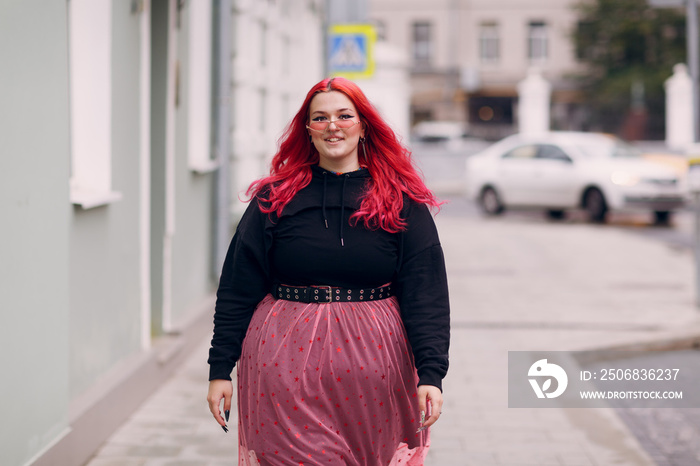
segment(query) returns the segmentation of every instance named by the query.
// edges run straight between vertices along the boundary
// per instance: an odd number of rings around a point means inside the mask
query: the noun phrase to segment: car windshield
[[[608,141],[602,141],[580,142],[576,144],[576,147],[586,155],[590,157],[603,157],[626,158],[636,158],[642,155],[641,151],[619,139],[612,139]]]

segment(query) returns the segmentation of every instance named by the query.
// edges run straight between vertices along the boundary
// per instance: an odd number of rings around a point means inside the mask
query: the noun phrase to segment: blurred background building
[[[681,2],[666,2],[659,9],[646,0],[619,2],[612,0],[520,0],[437,0],[429,2],[418,0],[370,0],[369,17],[377,29],[378,39],[395,45],[410,54],[411,126],[426,120],[460,122],[472,136],[496,139],[518,131],[518,84],[531,73],[540,74],[551,86],[551,128],[562,130],[593,130],[613,132],[630,139],[664,139],[664,109],[663,81],[671,76],[674,64],[685,61],[685,20]]]
[[[552,115],[557,127],[575,129],[577,106],[580,96],[571,77],[579,68],[570,36],[578,21],[573,6],[576,0],[556,0],[544,2],[537,0],[514,2],[510,0],[441,0],[430,2],[415,0],[371,0],[370,17],[377,28],[379,38],[410,52],[411,64],[411,120],[413,124],[428,120],[443,120],[465,122],[471,135],[495,139],[514,132],[517,102],[517,84],[527,76],[529,69],[536,68],[552,85]]]

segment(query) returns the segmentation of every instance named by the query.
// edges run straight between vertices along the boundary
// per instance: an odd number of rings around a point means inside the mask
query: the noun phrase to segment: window
[[[554,160],[558,160],[568,162],[572,162],[571,158],[560,148],[554,145],[545,144],[540,146],[537,158],[543,159]]]
[[[71,158],[70,199],[73,204],[79,205],[86,209],[106,204],[121,199],[121,193],[113,192],[111,188],[111,157],[112,69],[111,65],[112,53],[111,25],[112,21],[112,0],[72,0],[68,2],[69,12],[69,46]]]
[[[413,24],[413,50],[414,66],[421,68],[426,68],[430,66],[431,62],[432,49],[431,36],[431,24],[428,22],[417,22]]]
[[[376,37],[378,41],[383,41],[387,39],[386,29],[386,25],[385,21],[381,20],[375,20],[374,25],[376,33]]]
[[[500,56],[499,29],[496,23],[490,22],[492,23],[485,23],[481,24],[479,32],[479,52],[480,58],[483,63],[489,63],[498,62]]]
[[[260,57],[260,66],[265,67],[267,63],[267,25],[263,22],[259,23]]]
[[[545,61],[548,57],[548,49],[547,26],[545,22],[541,21],[531,21],[529,25],[528,34],[528,58],[533,62],[540,62]]]
[[[259,95],[259,128],[260,132],[264,133],[266,129],[266,125],[267,111],[266,107],[267,105],[267,93],[265,89],[261,89]]]
[[[503,158],[518,159],[522,160],[533,159],[536,157],[538,150],[537,146],[531,144],[529,145],[525,145],[519,146],[513,149],[506,153],[502,156]]]

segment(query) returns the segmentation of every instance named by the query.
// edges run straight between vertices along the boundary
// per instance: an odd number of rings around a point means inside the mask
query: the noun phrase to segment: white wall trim
[[[140,117],[140,181],[140,213],[139,220],[140,264],[139,268],[141,329],[140,335],[141,347],[144,351],[151,347],[151,283],[150,279],[151,267],[150,249],[151,241],[150,237],[151,233],[150,222],[151,185],[150,181],[151,171],[151,154],[150,150],[151,138],[151,127],[150,123],[151,111],[151,94],[150,90],[151,80],[151,29],[150,25],[151,17],[151,9],[150,0],[144,0],[140,20]]]
[[[110,203],[121,199],[121,194],[111,190],[111,161],[112,65],[112,0],[72,0],[68,3],[69,11],[69,55],[71,139],[71,160],[70,201],[86,209]]]
[[[168,11],[168,54],[166,111],[165,186],[165,226],[163,246],[163,264],[162,277],[163,281],[162,318],[162,331],[167,333],[172,330],[172,240],[175,233],[175,189],[176,185],[175,174],[176,152],[176,104],[178,89],[178,74],[180,73],[177,49],[178,30],[177,25],[177,16],[178,0],[170,0]]]

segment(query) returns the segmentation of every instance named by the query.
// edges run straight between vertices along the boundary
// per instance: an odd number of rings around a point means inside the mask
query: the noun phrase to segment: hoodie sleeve
[[[253,199],[250,203],[239,223],[228,250],[223,266],[217,293],[214,317],[214,331],[208,361],[210,367],[209,380],[220,379],[231,380],[231,373],[241,353],[242,343],[252,316],[256,307],[269,291],[271,286],[268,257],[268,252],[271,246],[272,236],[268,215],[260,211],[257,199]]]
[[[427,206],[409,201],[407,219],[408,224],[407,229],[401,233],[400,260],[396,282],[402,318],[412,348],[419,379],[419,385],[432,385],[442,389],[442,380],[447,373],[450,332],[450,317],[448,287],[443,253],[434,221]]]

